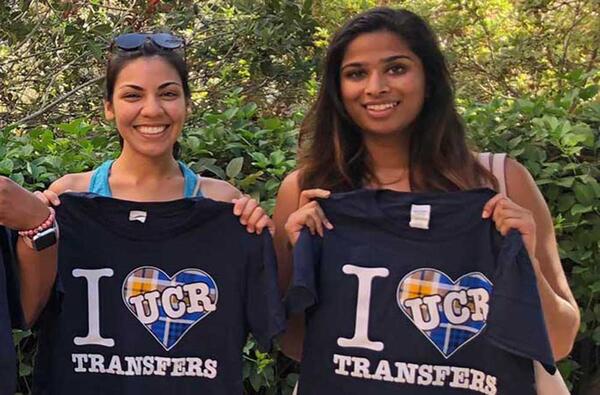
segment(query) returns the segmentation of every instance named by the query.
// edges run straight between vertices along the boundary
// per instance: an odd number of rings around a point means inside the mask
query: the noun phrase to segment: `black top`
[[[4,228],[0,226],[0,395],[15,393],[16,366],[15,351],[12,337],[11,328],[22,327],[23,321],[19,297],[18,282],[15,269],[14,253],[14,237]]]
[[[503,240],[490,220],[481,220],[482,207],[495,193],[487,188],[465,192],[437,193],[403,193],[386,190],[362,190],[338,194],[319,202],[335,229],[326,232],[322,239],[303,230],[294,251],[294,279],[287,301],[291,311],[306,310],[307,324],[298,394],[428,394],[535,394],[532,359],[538,359],[552,370],[553,359],[542,314],[534,273],[519,233],[513,231]]]
[[[36,394],[197,394],[242,394],[242,349],[250,331],[264,349],[270,348],[272,338],[284,328],[284,317],[276,283],[276,267],[270,234],[266,232],[260,236],[249,234],[232,213],[232,205],[199,198],[157,203],[136,203],[87,194],[64,194],[56,211],[61,235],[59,247],[59,276],[55,296],[47,308],[41,324],[34,388]]]

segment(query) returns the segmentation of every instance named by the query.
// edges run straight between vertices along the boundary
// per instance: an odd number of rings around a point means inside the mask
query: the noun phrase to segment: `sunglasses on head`
[[[115,47],[124,51],[134,51],[140,49],[144,44],[148,40],[152,42],[157,46],[163,49],[172,50],[184,47],[186,42],[181,38],[168,33],[127,33],[115,37],[111,45],[111,50]]]

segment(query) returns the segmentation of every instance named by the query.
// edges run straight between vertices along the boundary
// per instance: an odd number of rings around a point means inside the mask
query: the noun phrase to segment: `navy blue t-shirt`
[[[136,203],[87,194],[63,194],[57,212],[61,235],[59,250],[59,280],[55,297],[48,306],[40,326],[39,345],[34,381],[34,394],[76,394],[242,394],[242,349],[250,331],[262,348],[269,349],[274,336],[284,328],[284,314],[276,283],[276,267],[270,234],[266,232],[259,236],[247,233],[232,212],[232,205],[201,198],[197,198],[158,203]]]
[[[294,277],[287,301],[290,311],[306,311],[306,331],[299,387],[300,395],[341,394],[413,394],[417,395],[450,394],[535,394],[532,359],[539,360],[552,370],[553,360],[544,322],[534,273],[519,233],[513,231],[503,239],[496,231],[492,221],[481,219],[482,207],[495,193],[487,188],[465,192],[439,193],[404,193],[385,190],[362,190],[338,194],[320,202],[326,215],[335,227],[321,238],[303,230],[294,251]]]
[[[10,233],[4,228],[0,226],[0,395],[11,394],[15,393],[16,368],[15,349],[13,344],[11,328],[22,326],[22,318],[16,273],[14,263],[14,240]]]

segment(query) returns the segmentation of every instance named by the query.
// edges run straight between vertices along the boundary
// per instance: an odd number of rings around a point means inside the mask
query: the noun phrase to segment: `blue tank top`
[[[110,171],[112,167],[114,160],[106,161],[93,171],[88,191],[106,197],[112,197],[112,192],[110,188],[109,181]],[[184,198],[197,197],[203,197],[199,187],[199,180],[196,174],[188,167],[180,161],[178,161],[179,167],[184,177]]]

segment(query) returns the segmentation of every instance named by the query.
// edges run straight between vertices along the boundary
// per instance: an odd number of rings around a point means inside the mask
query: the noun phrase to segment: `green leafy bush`
[[[586,84],[587,77],[579,72],[570,76],[573,89],[556,98],[524,98],[515,100],[497,99],[485,105],[467,105],[464,111],[464,118],[469,127],[473,141],[485,151],[506,152],[529,169],[547,201],[554,220],[560,255],[572,290],[579,304],[582,319],[579,335],[571,357],[560,363],[560,369],[573,388],[583,393],[585,387],[598,380],[600,363],[598,355],[600,348],[600,109],[600,102],[591,99],[598,96],[598,84]]]
[[[269,212],[274,205],[274,198],[283,176],[290,172],[295,166],[295,151],[297,135],[297,126],[302,114],[294,114],[288,119],[272,117],[262,118],[258,113],[257,105],[252,102],[246,103],[237,90],[233,92],[224,102],[225,112],[206,112],[191,119],[182,139],[182,159],[188,163],[193,170],[207,175],[225,179],[259,200]]]

